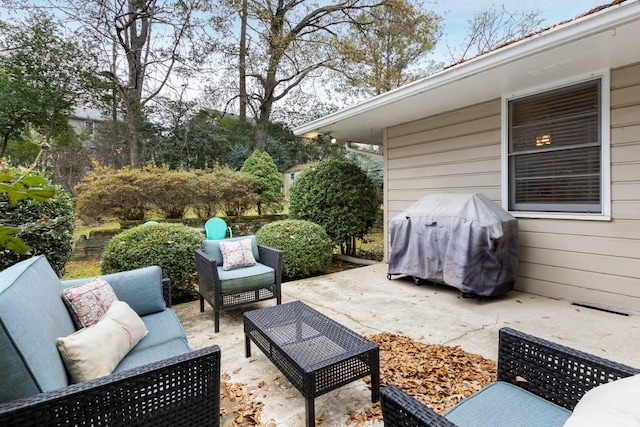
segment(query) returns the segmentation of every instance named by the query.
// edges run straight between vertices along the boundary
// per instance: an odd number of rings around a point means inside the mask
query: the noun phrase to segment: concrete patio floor
[[[283,283],[283,302],[301,300],[324,314],[363,335],[387,332],[404,335],[425,343],[459,346],[465,350],[495,360],[497,356],[498,329],[507,326],[634,367],[640,367],[640,316],[626,316],[572,305],[568,302],[512,291],[501,297],[481,300],[462,298],[458,290],[445,286],[415,285],[410,278],[386,279],[387,264],[375,264],[332,274],[291,282]],[[244,311],[274,305],[272,300],[221,313],[221,332],[214,333],[213,310],[207,304],[204,313],[200,313],[198,301],[173,306],[185,328],[191,346],[196,349],[218,343],[222,351],[222,371],[230,375],[229,382],[246,384],[243,389],[251,393],[256,401],[263,403],[261,419],[265,424],[272,420],[274,426],[304,426],[304,398],[253,344],[252,358],[245,358],[242,316]],[[362,379],[317,398],[315,404],[316,417],[323,417],[322,426],[348,426],[348,413],[371,405],[370,392]],[[382,425],[381,421],[366,425]]]

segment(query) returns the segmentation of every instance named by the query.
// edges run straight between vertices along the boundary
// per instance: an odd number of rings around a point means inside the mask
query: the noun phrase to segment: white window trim
[[[607,221],[611,220],[611,158],[610,135],[610,71],[606,69],[569,80],[559,81],[552,84],[525,91],[503,95],[501,102],[501,191],[502,207],[515,217],[526,218],[539,218],[585,220],[598,220]],[[601,123],[601,131],[602,139],[601,144],[602,162],[601,166],[602,204],[602,213],[595,214],[579,213],[510,211],[509,205],[508,143],[508,102],[511,100],[561,88],[597,78],[601,80],[602,101],[601,109],[602,118]]]

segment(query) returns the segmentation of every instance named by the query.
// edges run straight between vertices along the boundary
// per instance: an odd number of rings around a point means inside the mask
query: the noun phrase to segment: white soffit
[[[340,140],[376,144],[382,144],[382,129],[398,125],[519,92],[528,91],[578,77],[583,77],[589,73],[622,66],[640,61],[640,0],[623,3],[552,28],[546,31],[463,63],[361,103],[300,126],[294,129],[294,134],[311,137],[327,133]]]

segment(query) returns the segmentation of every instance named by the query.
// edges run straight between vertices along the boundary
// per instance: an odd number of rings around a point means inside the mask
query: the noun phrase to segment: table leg
[[[378,370],[373,371],[371,375],[371,399],[373,403],[378,402],[379,398],[380,380],[379,368]]]
[[[380,368],[379,349],[377,346],[370,355],[370,359],[371,379],[371,397],[373,404],[379,400],[380,380]]]
[[[306,423],[306,427],[315,427],[315,408],[314,399],[313,397],[311,398],[305,398],[305,403]]]
[[[248,357],[246,358],[251,357],[251,348],[249,334],[247,333],[245,333],[245,356]]]

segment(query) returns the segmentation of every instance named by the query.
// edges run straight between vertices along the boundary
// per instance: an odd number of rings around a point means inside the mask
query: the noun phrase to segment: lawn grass
[[[88,239],[90,232],[95,231],[114,230],[120,229],[120,223],[114,220],[102,223],[95,225],[88,225],[79,219],[76,223],[73,235],[73,242],[77,242],[81,235],[85,235]]]
[[[62,279],[68,279],[82,277],[87,277],[96,276],[101,274],[101,260],[69,260],[65,265],[65,273]]]

